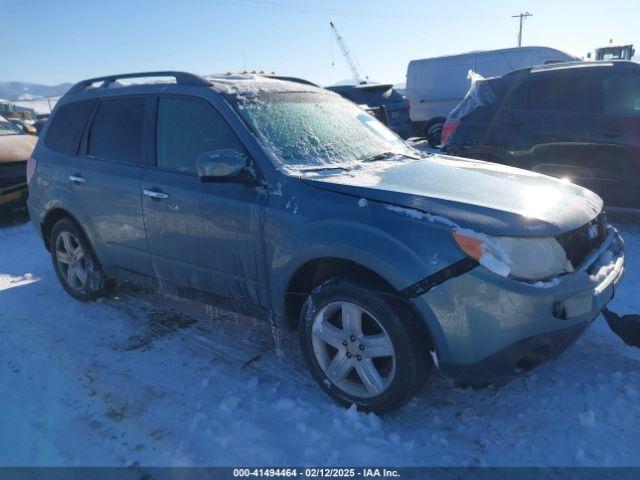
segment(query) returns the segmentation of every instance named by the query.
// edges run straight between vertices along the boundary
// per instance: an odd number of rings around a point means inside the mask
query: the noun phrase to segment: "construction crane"
[[[331,29],[342,52],[346,60],[354,78],[357,84],[367,83],[365,80],[364,82],[355,62],[350,53],[343,39],[340,35],[337,29],[332,21],[330,21],[330,25]]]

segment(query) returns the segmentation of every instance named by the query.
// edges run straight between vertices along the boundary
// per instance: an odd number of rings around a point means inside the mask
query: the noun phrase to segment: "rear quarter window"
[[[84,100],[86,101],[73,102],[62,105],[57,111],[48,130],[45,145],[54,150],[64,154],[73,155],[77,153],[80,141],[86,124],[90,117],[97,100]]]

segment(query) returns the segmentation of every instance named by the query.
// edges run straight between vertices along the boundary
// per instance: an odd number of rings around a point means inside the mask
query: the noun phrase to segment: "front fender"
[[[276,281],[272,284],[278,298],[284,293],[290,279],[300,267],[312,260],[324,258],[339,258],[357,263],[376,272],[397,289],[409,284],[419,270],[416,266],[421,260],[406,246],[392,236],[368,226],[347,222],[326,220],[302,228],[290,239],[275,250],[271,265]]]
[[[327,219],[307,224],[299,228],[275,249],[270,263],[272,302],[276,315],[285,315],[285,298],[290,280],[301,267],[311,261],[326,258],[336,258],[351,261],[373,271],[391,284],[398,292],[465,256],[452,245],[449,228],[402,216],[384,209],[373,210],[367,223],[348,220]],[[382,230],[372,225],[391,226],[390,221],[395,223],[392,228]]]

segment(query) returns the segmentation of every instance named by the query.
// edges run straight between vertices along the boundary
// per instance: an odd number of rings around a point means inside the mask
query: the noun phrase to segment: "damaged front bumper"
[[[623,241],[615,229],[610,226],[606,239],[599,248],[590,254],[574,272],[545,283],[529,284],[498,276],[480,266],[450,280],[411,300],[427,322],[436,347],[440,370],[445,374],[461,381],[486,381],[500,383],[521,371],[525,371],[561,353],[577,338],[613,297],[624,272],[625,260]]]

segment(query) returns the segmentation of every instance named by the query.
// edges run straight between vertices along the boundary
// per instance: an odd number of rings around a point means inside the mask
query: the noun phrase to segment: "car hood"
[[[577,228],[592,220],[601,212],[603,203],[599,196],[588,190],[561,180],[525,170],[492,163],[443,155],[431,154],[418,160],[408,159],[363,164],[349,171],[329,170],[304,174],[302,181],[319,188],[418,211],[440,217],[443,223],[452,222],[462,227],[493,235],[532,236],[557,235]]]
[[[0,135],[0,164],[5,163],[21,161],[26,161],[30,156],[34,148],[37,141],[37,138],[30,135],[21,134]]]

